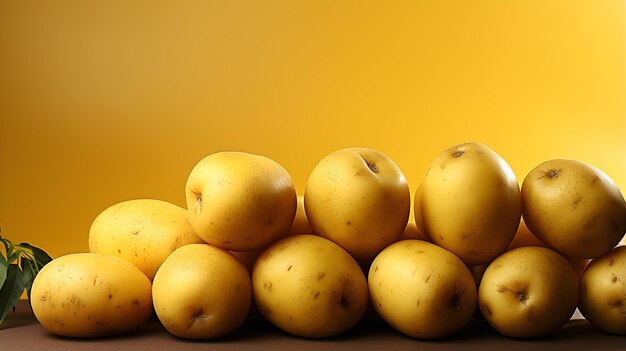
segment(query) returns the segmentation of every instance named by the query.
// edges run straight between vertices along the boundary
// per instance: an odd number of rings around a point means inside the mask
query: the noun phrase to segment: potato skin
[[[626,335],[626,246],[619,246],[610,252],[592,261],[587,267],[581,277],[579,309],[584,317],[593,325],[599,329],[608,333]]]
[[[170,253],[179,247],[186,244],[203,242],[195,233],[190,224],[187,210],[168,202],[152,199],[134,199],[112,205],[99,214],[94,220],[90,228],[89,237],[89,244],[90,252],[97,252],[117,256],[128,260],[140,269],[151,280],[161,264]]]
[[[515,175],[509,166],[501,156],[484,144],[473,142],[468,142],[451,147],[445,150],[431,162],[421,186],[420,199],[415,201],[416,223],[422,222],[425,231],[433,243],[444,248],[457,256],[468,265],[481,265],[489,262],[506,250],[517,230],[521,216],[520,189]]]
[[[473,275],[460,259],[445,249],[421,240],[401,240],[385,248],[374,260],[369,271],[368,283],[372,304],[377,312],[393,327],[401,332],[414,338],[429,339],[441,338],[456,333],[468,323],[474,313],[477,303],[477,293]]]
[[[97,253],[77,253],[59,257],[47,264],[36,277],[32,285],[31,296],[32,309],[39,322],[50,332],[62,336],[82,338],[100,337],[125,333],[137,328],[149,318],[152,312],[151,284],[147,277],[137,268],[128,261],[118,257]]]
[[[253,268],[252,279],[254,299],[262,315],[270,322],[287,332],[301,337],[320,338],[337,335],[353,327],[363,315],[368,303],[368,291],[365,276],[356,261],[341,247],[329,240],[318,236],[305,234],[287,237],[273,244],[261,253]]]
[[[612,250],[620,241],[626,231],[626,202],[614,181],[603,172],[595,167],[581,161],[570,159],[554,159],[543,162],[528,173],[524,180],[521,189],[523,218],[530,231],[549,246],[565,256],[575,258],[595,258]]]

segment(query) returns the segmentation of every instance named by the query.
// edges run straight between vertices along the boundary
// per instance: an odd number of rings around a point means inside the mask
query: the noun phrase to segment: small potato
[[[147,277],[131,263],[121,258],[97,253],[78,253],[60,257],[47,264],[36,277],[33,283],[31,293],[31,304],[35,316],[45,329],[57,335],[82,338],[108,336],[128,332],[138,327],[150,317],[152,311],[151,284]]]
[[[202,243],[203,241],[197,236],[192,228],[188,218],[188,211],[169,202],[152,199],[135,199],[118,203],[107,208],[97,216],[90,227],[89,238],[89,244],[90,252],[97,252],[117,256],[128,260],[140,269],[151,281],[159,267],[168,255],[180,246],[192,243]]]
[[[448,336],[457,332],[469,322],[476,308],[477,300],[476,286],[472,274],[459,258],[446,250],[433,244],[419,240],[402,240],[387,247],[376,257],[370,268],[368,282],[372,304],[379,315],[398,331],[415,338],[432,339]]]
[[[616,334],[626,334],[626,246],[619,246],[610,252],[592,261],[585,270],[581,278],[579,308],[583,316],[593,325],[606,332]]]
[[[365,277],[356,261],[341,247],[327,239],[314,235],[295,235],[283,239],[273,244],[261,253],[254,266],[252,277],[254,299],[262,315],[269,321],[286,332],[303,337],[318,338],[334,336],[353,327],[363,315],[368,303],[368,291]]]
[[[155,276],[153,284],[153,297],[155,311],[160,321],[169,332],[178,337],[190,339],[212,339],[224,336],[238,328],[245,320],[251,306],[251,286],[249,272],[234,255],[223,249],[206,244],[190,244],[175,250],[164,262]]]

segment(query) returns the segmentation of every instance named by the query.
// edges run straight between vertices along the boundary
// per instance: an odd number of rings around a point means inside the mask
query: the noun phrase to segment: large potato
[[[183,245],[202,242],[191,227],[186,210],[169,202],[151,199],[136,199],[122,202],[111,206],[99,214],[92,223],[89,234],[89,244],[90,252],[97,252],[117,256],[128,260],[140,269],[151,281],[159,267],[168,255],[177,248]]]
[[[32,309],[39,322],[49,331],[58,335],[72,337],[98,337],[119,334],[133,330],[146,321],[150,316],[152,311],[151,284],[147,277],[138,269],[128,261],[118,257],[96,253],[78,253],[60,257],[47,264],[36,277],[32,285],[31,296]]]
[[[287,332],[298,336],[317,338],[333,336],[347,330],[356,324],[366,309],[368,302],[368,290],[365,277],[356,261],[341,247],[327,239],[313,235],[295,235],[283,239],[273,244],[261,253],[253,268],[252,279],[254,299],[262,315],[272,323]]]
[[[556,252],[548,248],[533,246],[526,246],[507,251],[489,264],[482,277],[479,288],[478,297],[480,311],[489,324],[502,334],[510,337],[525,338],[542,337],[555,332],[566,324],[576,309],[579,293],[578,276],[571,264]]]
[[[610,251],[619,243],[626,231],[626,203],[615,182],[602,171],[586,163],[571,159],[555,159],[543,162],[528,173],[523,182],[521,190],[522,208],[524,220],[530,231],[549,246],[565,256],[579,258],[594,258]]]
[[[402,240],[387,247],[376,257],[370,268],[368,282],[372,304],[377,312],[393,327],[403,333],[416,338],[432,339],[444,337],[457,332],[469,322],[476,308],[477,294],[475,283],[472,274],[459,258],[446,250],[433,244],[419,240]]]
[[[516,233],[521,216],[520,189],[513,171],[502,157],[485,145],[478,143],[464,143],[445,150],[431,162],[421,186],[420,200],[416,202],[415,214],[417,223],[422,222],[424,230],[434,243],[452,252],[469,265],[477,265],[486,264],[505,251]]]
[[[585,270],[581,278],[579,308],[582,314],[591,324],[608,333],[621,334],[626,334],[626,246],[619,246],[610,252],[592,261]]]
[[[170,333],[179,337],[193,339],[211,339],[221,337],[233,331],[243,323],[249,311],[251,300],[251,285],[249,273],[242,263],[228,251],[206,244],[190,244],[175,250],[165,261],[155,276],[153,284],[153,297],[155,311],[160,321]]]

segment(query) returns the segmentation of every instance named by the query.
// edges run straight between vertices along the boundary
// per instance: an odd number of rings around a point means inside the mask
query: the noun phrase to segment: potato
[[[410,190],[406,179],[402,171],[390,157],[376,150],[359,147],[352,147],[335,150],[320,160],[308,177],[304,197],[304,204],[306,215],[315,233],[336,243],[344,249],[361,264],[368,266],[377,254],[385,247],[394,242],[399,240],[406,227],[410,213]]]
[[[330,337],[347,330],[356,324],[363,314],[368,304],[368,290],[365,277],[356,261],[341,247],[327,239],[313,235],[295,235],[283,239],[273,244],[261,253],[253,268],[252,279],[254,299],[261,314],[270,322],[287,332],[298,336],[315,338]]]
[[[502,157],[485,145],[478,143],[464,143],[445,150],[432,161],[422,182],[420,199],[415,201],[416,223],[422,222],[426,234],[430,236],[432,242],[452,252],[468,265],[481,265],[489,262],[505,251],[516,233],[521,216],[520,190],[515,174]]]
[[[155,276],[153,284],[153,297],[155,311],[160,321],[169,332],[178,337],[192,339],[212,339],[224,336],[238,328],[245,320],[251,306],[251,283],[248,271],[236,257],[226,250],[206,244],[190,244],[175,250],[165,261]]]
[[[379,314],[394,328],[405,334],[416,338],[431,339],[444,337],[456,333],[468,323],[476,309],[477,295],[475,283],[472,274],[459,258],[446,250],[435,245],[421,240],[402,240],[387,247],[376,257],[370,268],[368,282],[372,305]]]
[[[483,275],[479,287],[478,298],[480,311],[489,324],[502,334],[510,337],[523,338],[543,337],[555,332],[566,324],[576,309],[579,293],[578,276],[571,264],[556,252],[548,248],[533,246],[515,248],[503,254],[490,263]]]
[[[626,203],[615,182],[600,170],[586,163],[571,159],[554,159],[542,163],[529,172],[523,182],[521,190],[523,218],[532,233],[552,248],[565,256],[575,258],[594,258],[610,251],[619,243],[626,231]]]
[[[593,325],[606,332],[616,334],[626,334],[626,246],[619,246],[610,252],[592,261],[585,270],[581,278],[579,308],[583,316]]]
[[[77,253],[59,257],[47,264],[36,277],[32,285],[31,296],[32,309],[38,321],[49,331],[57,335],[82,338],[108,336],[128,332],[138,327],[150,317],[152,311],[151,284],[147,277],[137,268],[128,261],[118,257],[96,253]]]
[[[297,197],[293,181],[288,171],[275,161],[264,156],[241,152],[217,152],[203,158],[193,168],[189,175],[185,186],[186,200],[192,226],[198,235],[209,244],[231,251],[254,251],[261,250],[272,242],[288,234],[293,224],[297,208]]]
[[[151,281],[159,267],[168,255],[180,246],[192,243],[201,243],[202,241],[195,233],[190,224],[187,210],[165,201],[150,199],[136,199],[115,204],[106,209],[96,217],[91,226],[89,234],[89,246],[90,252],[97,252],[117,256],[128,260],[140,269]]]

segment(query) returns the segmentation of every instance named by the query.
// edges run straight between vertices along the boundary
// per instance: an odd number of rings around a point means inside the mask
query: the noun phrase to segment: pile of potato
[[[591,324],[608,333],[626,334],[626,246],[617,246],[626,231],[626,203],[616,184],[606,174],[591,165],[571,159],[549,160],[539,165],[525,176],[521,188],[513,171],[501,156],[481,143],[463,143],[443,151],[432,162],[414,196],[414,221],[409,221],[411,196],[406,178],[394,162],[379,151],[363,148],[338,149],[321,160],[309,176],[304,196],[297,196],[291,176],[282,166],[267,157],[240,152],[219,152],[205,157],[192,170],[185,186],[187,210],[165,201],[146,199],[127,200],[107,208],[94,220],[89,233],[89,253],[70,254],[55,259],[41,270],[32,285],[31,302],[36,319],[50,332],[68,337],[98,337],[129,332],[148,320],[153,311],[168,332],[185,339],[212,339],[227,335],[243,325],[254,303],[263,317],[286,332],[302,337],[319,338],[334,336],[355,326],[370,303],[378,314],[396,330],[419,339],[440,339],[458,332],[478,313],[495,329],[505,336],[524,338],[546,336],[565,325],[577,307]]]

